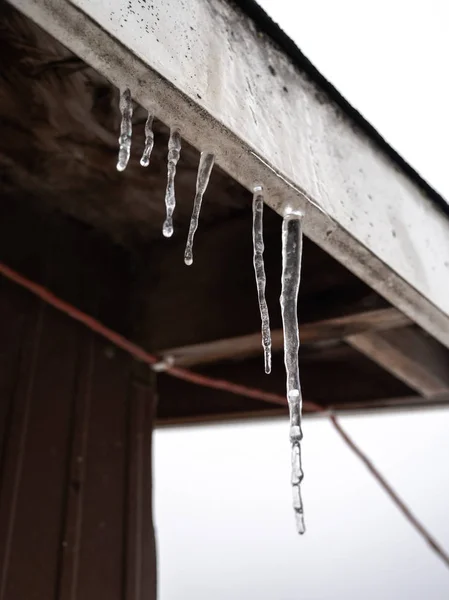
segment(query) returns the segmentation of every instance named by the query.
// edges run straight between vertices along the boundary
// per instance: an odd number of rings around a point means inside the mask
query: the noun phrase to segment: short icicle
[[[149,111],[145,125],[145,145],[143,153],[140,162],[141,166],[146,167],[150,164],[150,158],[154,143],[153,122],[153,116]]]
[[[284,339],[284,357],[287,380],[287,397],[290,415],[290,435],[292,470],[291,479],[293,498],[293,505],[298,533],[303,534],[305,530],[303,507],[300,486],[303,476],[301,461],[301,448],[300,444],[302,437],[301,422],[302,398],[299,375],[299,334],[297,308],[302,252],[302,215],[298,212],[290,212],[284,218],[282,228],[282,288],[280,301],[281,305]]]
[[[175,193],[175,184],[176,167],[180,156],[181,146],[181,136],[179,128],[175,126],[170,129],[170,135],[168,145],[168,163],[167,167],[168,175],[167,185],[165,197],[166,213],[166,219],[163,225],[163,235],[170,238],[173,234],[173,215],[176,204]]]
[[[265,296],[266,278],[263,255],[264,251],[263,230],[263,208],[264,202],[262,186],[258,185],[253,188],[253,262],[256,280],[259,306],[261,317],[262,345],[264,350],[264,355],[265,373],[269,374],[271,371],[271,337],[269,315],[268,307]]]
[[[203,196],[206,190],[214,163],[214,154],[207,152],[202,152],[198,169],[196,185],[196,191],[187,241],[184,256],[184,263],[189,266],[193,264],[193,245],[195,233],[198,227],[199,218]]]
[[[119,152],[117,165],[116,167],[118,171],[123,171],[127,165],[130,157],[132,134],[132,123],[133,107],[131,93],[127,87],[121,93],[119,105],[122,117],[121,121],[119,143]]]

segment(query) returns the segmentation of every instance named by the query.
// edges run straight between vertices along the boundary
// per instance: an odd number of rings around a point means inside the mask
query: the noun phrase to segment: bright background
[[[303,463],[305,471],[303,490],[307,529],[303,537],[296,536],[291,506],[288,425],[286,421],[159,430],[155,436],[155,518],[158,540],[161,600],[189,599],[204,600],[392,599],[448,600],[449,596],[449,571],[411,527],[361,463],[342,441],[330,424],[323,418],[309,418],[304,423]],[[346,417],[340,421],[440,542],[449,548],[449,410]]]
[[[449,599],[449,571],[420,538],[325,419],[309,417],[304,426],[303,461],[305,472],[303,491],[308,532],[299,539],[295,533],[291,505],[288,429],[286,421],[160,430],[155,433],[155,522],[158,536],[160,600],[296,600]],[[262,5],[321,71],[429,183],[449,199],[448,149],[449,129],[448,79],[449,35],[448,1],[378,0],[260,0]],[[439,541],[449,550],[449,409],[418,412],[344,417],[341,422]]]

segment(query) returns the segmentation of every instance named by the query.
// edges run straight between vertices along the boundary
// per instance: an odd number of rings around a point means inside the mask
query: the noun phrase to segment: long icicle
[[[264,351],[264,355],[265,373],[269,374],[271,371],[271,337],[269,313],[265,295],[266,282],[266,278],[263,255],[264,251],[263,230],[263,210],[264,202],[262,185],[254,186],[253,205],[253,262],[256,280],[259,306],[261,318],[262,344]]]
[[[305,530],[303,507],[300,486],[303,476],[301,461],[301,448],[300,444],[302,437],[301,422],[302,398],[299,375],[299,334],[297,308],[302,252],[302,215],[298,212],[287,214],[284,218],[282,228],[282,288],[280,301],[281,305],[284,339],[284,356],[287,384],[287,397],[290,415],[290,435],[292,468],[291,479],[293,499],[293,506],[298,534],[303,534]]]
[[[181,146],[181,136],[179,128],[175,126],[170,129],[170,135],[168,145],[168,162],[167,169],[168,175],[166,192],[165,196],[166,214],[166,219],[163,225],[163,235],[170,238],[173,234],[173,213],[176,205],[175,192],[175,184],[176,167],[180,156]]]
[[[146,167],[150,164],[150,158],[153,148],[154,143],[153,122],[153,116],[149,111],[145,125],[145,144],[143,153],[140,162],[141,166]]]
[[[129,89],[127,88],[122,91],[120,98],[119,105],[122,116],[120,129],[118,161],[116,167],[118,171],[123,171],[127,165],[130,157],[132,134],[132,123],[133,107],[131,94]]]
[[[184,263],[189,266],[193,264],[193,246],[194,238],[198,225],[203,196],[207,188],[209,180],[215,159],[214,154],[206,152],[202,152],[198,169],[196,184],[196,192],[195,196],[187,241],[184,256]]]

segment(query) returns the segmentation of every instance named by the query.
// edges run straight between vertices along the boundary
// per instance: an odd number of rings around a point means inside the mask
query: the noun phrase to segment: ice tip
[[[172,236],[174,231],[173,229],[173,225],[169,223],[165,222],[164,223],[162,231],[164,237],[168,238]]]
[[[295,511],[295,516],[296,528],[297,532],[299,535],[303,535],[306,531],[303,512]]]
[[[184,257],[184,262],[187,266],[191,266],[193,263],[193,256],[191,252],[187,252],[186,250]]]
[[[127,165],[119,161],[116,166],[117,171],[122,172],[125,170],[126,166]]]
[[[265,374],[270,374],[271,372],[271,353],[268,351],[266,351],[264,357]]]
[[[140,160],[140,165],[144,167],[145,167],[149,166],[150,160],[146,157],[142,157]]]

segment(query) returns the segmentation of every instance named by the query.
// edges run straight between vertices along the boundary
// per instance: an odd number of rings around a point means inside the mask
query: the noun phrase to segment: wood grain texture
[[[0,506],[0,600],[49,600],[97,600],[105,595],[112,600],[150,600],[156,598],[156,569],[151,497],[151,438],[155,406],[154,381],[147,369],[142,375],[136,362],[67,316],[44,304],[13,283],[0,279]],[[22,231],[30,230],[30,237],[14,238],[14,210],[8,222],[10,234],[1,237],[0,250],[24,270],[115,328],[130,333],[125,308],[127,297],[120,289],[128,274],[115,249],[87,236],[73,224],[61,228],[44,228],[44,222],[22,223]],[[111,268],[106,267],[112,253],[116,258]]]
[[[449,393],[449,350],[417,328],[418,327],[401,327],[390,331],[361,333],[349,336],[346,340],[351,346],[365,355],[413,389],[423,397],[430,400],[447,397]]]
[[[385,308],[307,323],[301,326],[300,331],[301,344],[316,344],[339,340],[367,332],[388,330],[409,324],[410,320],[396,309],[392,308]],[[207,343],[170,349],[160,352],[163,360],[170,361],[170,364],[183,367],[216,362],[224,360],[240,360],[261,353],[261,336],[259,332],[244,336],[219,340]],[[283,331],[279,329],[271,330],[272,351],[276,352],[283,348]]]

